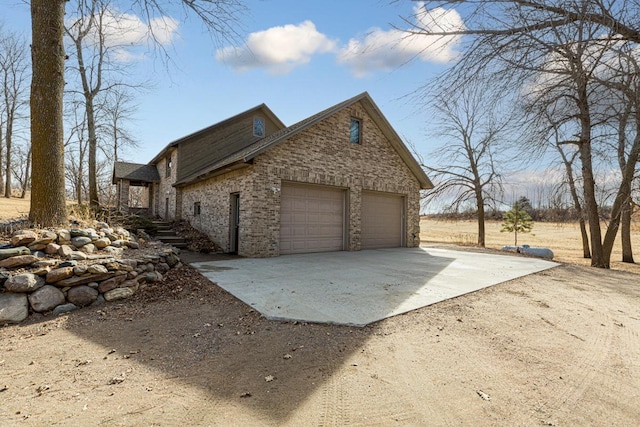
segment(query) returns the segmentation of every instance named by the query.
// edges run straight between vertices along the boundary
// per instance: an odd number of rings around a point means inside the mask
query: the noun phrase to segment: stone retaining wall
[[[99,221],[95,228],[46,230],[19,230],[13,233],[8,244],[0,245],[0,324],[17,323],[26,319],[30,313],[63,313],[82,307],[130,297],[145,283],[163,280],[163,274],[172,268],[181,265],[177,249],[159,244],[153,244],[153,250],[139,251],[141,241],[122,228],[114,229]]]

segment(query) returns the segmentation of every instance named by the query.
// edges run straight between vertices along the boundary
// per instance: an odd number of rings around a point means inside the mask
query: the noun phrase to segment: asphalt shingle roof
[[[115,162],[114,166],[113,181],[114,185],[119,179],[124,179],[132,181],[153,182],[160,182],[160,177],[157,169],[155,165],[142,164],[123,162]]]

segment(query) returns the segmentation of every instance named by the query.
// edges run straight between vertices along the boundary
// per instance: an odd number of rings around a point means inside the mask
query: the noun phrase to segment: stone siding
[[[161,180],[158,186],[158,197],[154,204],[156,208],[155,214],[166,220],[173,220],[180,217],[176,213],[176,189],[173,185],[177,179],[178,150],[174,149],[167,156],[158,162],[157,167]],[[172,167],[169,176],[166,176],[167,159],[170,155]],[[168,200],[168,215],[166,214],[167,208],[166,210],[167,198]]]
[[[379,191],[404,195],[405,205],[404,244],[409,247],[419,246],[419,219],[420,201],[418,181],[365,110],[358,102],[255,157],[252,167],[210,179],[184,188],[182,192],[182,216],[195,227],[206,233],[223,248],[229,249],[229,228],[231,209],[231,194],[238,192],[240,196],[240,232],[238,254],[252,257],[279,256],[280,224],[280,191],[283,181],[327,185],[348,189],[347,198],[348,231],[347,250],[360,250],[360,217],[361,195],[363,190]],[[349,126],[351,117],[360,119],[362,123],[361,145],[349,143]],[[201,213],[197,218],[193,214],[194,202],[201,202]]]

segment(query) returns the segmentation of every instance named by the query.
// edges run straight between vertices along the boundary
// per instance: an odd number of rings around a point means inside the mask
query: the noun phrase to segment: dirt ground
[[[171,271],[165,283],[151,286],[130,299],[55,317],[39,317],[24,324],[0,327],[0,418],[2,426],[83,425],[127,426],[220,425],[264,426],[421,425],[637,425],[640,420],[640,289],[636,273],[596,270],[581,266],[564,265],[545,272],[525,277],[361,328],[268,321],[188,267]]]
[[[187,266],[169,272],[164,283],[150,285],[129,299],[54,317],[36,317],[23,324],[0,327],[0,426],[176,426],[297,426],[536,425],[559,426],[592,425],[632,426],[640,424],[640,275],[626,271],[606,271],[565,263],[559,267],[502,284],[360,328],[267,320]]]

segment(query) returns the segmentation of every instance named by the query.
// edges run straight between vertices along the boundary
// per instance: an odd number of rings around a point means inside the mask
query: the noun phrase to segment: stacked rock
[[[172,268],[181,265],[177,249],[170,247],[159,247],[155,254],[119,259],[125,248],[138,249],[139,245],[134,236],[122,228],[111,229],[106,223],[97,223],[96,228],[45,230],[18,230],[11,237],[10,244],[0,247],[0,324],[20,322],[27,318],[30,312],[41,313],[62,313],[86,306],[126,298],[134,294],[144,283],[164,280],[162,275]]]

